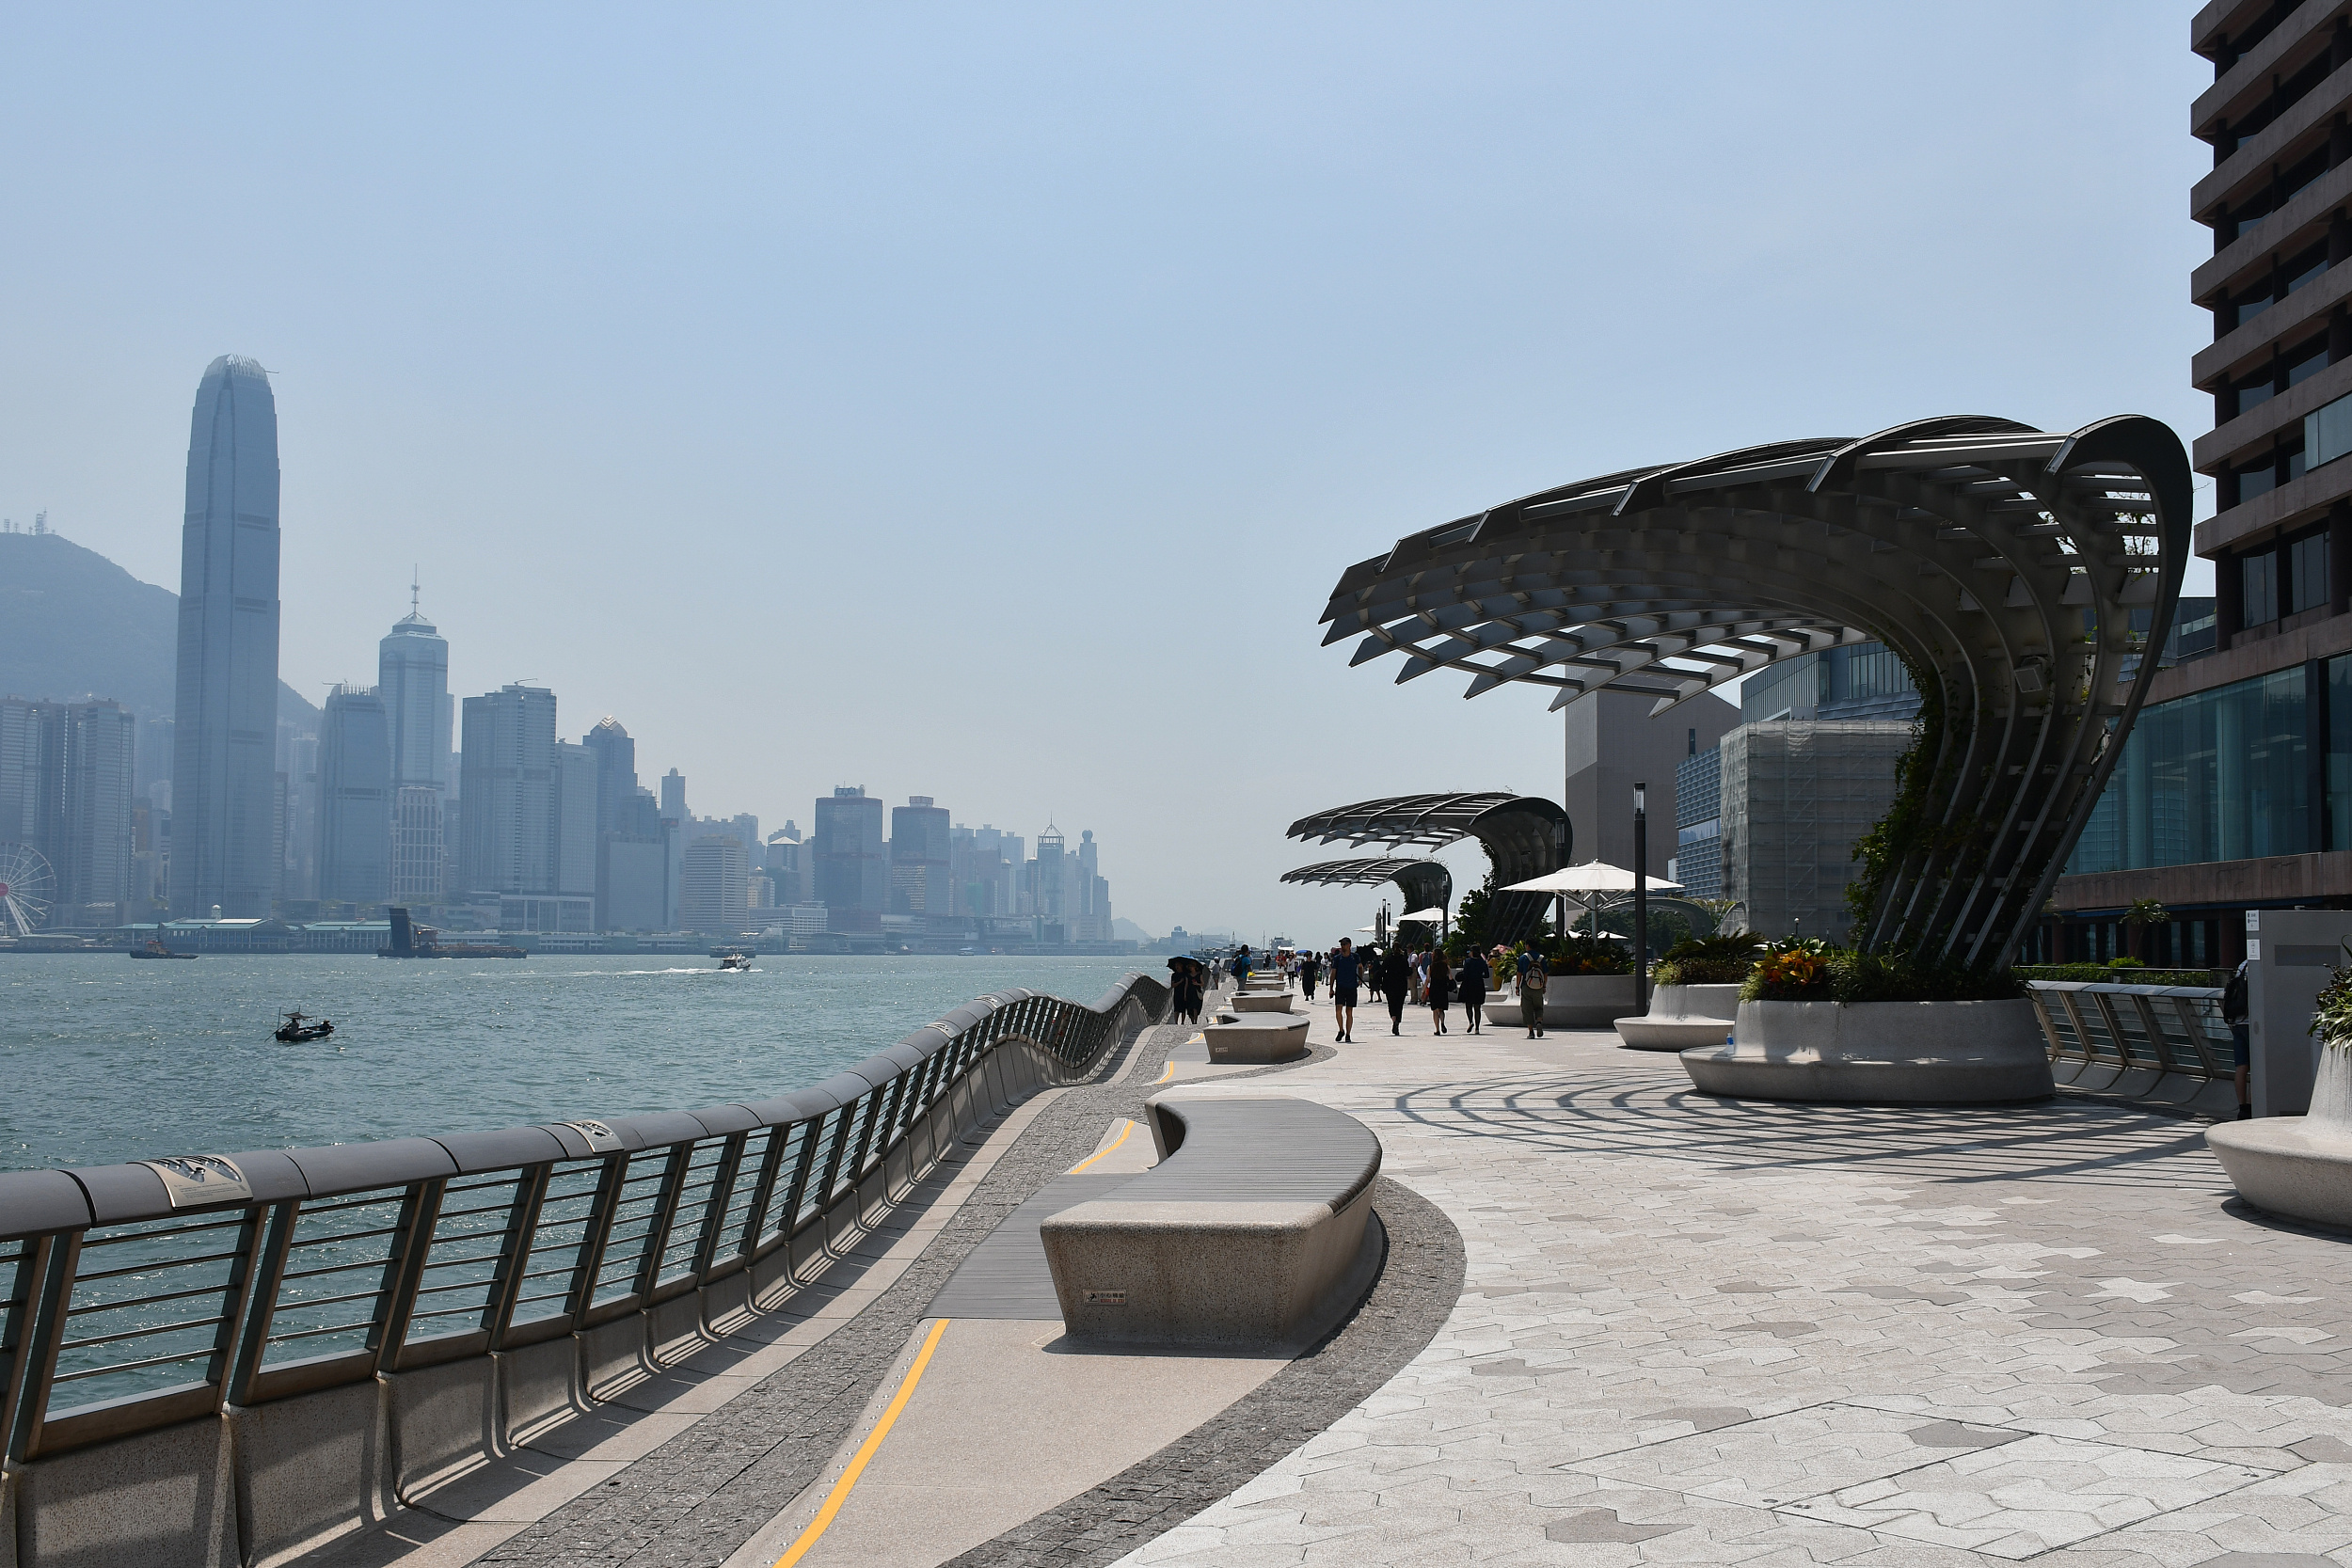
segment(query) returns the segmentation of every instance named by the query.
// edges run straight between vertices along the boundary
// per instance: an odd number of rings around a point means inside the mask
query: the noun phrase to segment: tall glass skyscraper
[[[223,355],[207,369],[196,397],[187,467],[178,635],[169,900],[174,915],[202,917],[216,904],[228,917],[267,917],[276,882],[272,852],[279,621],[279,474],[274,397],[262,366],[246,357]]]
[[[454,782],[448,777],[453,712],[448,688],[448,643],[417,607],[412,589],[412,610],[379,642],[378,690],[384,702],[389,729],[393,785],[447,787]]]

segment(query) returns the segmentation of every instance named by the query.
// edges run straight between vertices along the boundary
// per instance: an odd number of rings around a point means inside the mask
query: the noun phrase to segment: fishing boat
[[[720,967],[722,971],[750,971],[752,967],[752,957],[740,951],[729,951],[720,955]]]
[[[141,959],[195,959],[200,956],[194,953],[177,952],[169,949],[159,937],[149,937],[143,944],[132,947],[128,951],[130,958]]]
[[[290,1011],[285,1016],[285,1021],[275,1032],[275,1038],[281,1043],[299,1043],[325,1038],[333,1036],[335,1027],[331,1020],[322,1019],[306,1022],[306,1016],[298,1011]]]

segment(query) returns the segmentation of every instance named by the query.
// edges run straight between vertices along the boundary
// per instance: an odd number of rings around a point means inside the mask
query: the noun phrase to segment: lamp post
[[[1634,786],[1634,812],[1633,816],[1634,861],[1633,910],[1637,1014],[1646,1012],[1648,1004],[1646,898],[1646,851],[1645,783],[1637,782]]]

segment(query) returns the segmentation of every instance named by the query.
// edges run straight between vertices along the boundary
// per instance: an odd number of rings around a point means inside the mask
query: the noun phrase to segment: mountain
[[[140,581],[104,557],[54,533],[0,533],[0,695],[71,701],[91,695],[118,700],[142,720],[174,714],[178,594]],[[311,733],[319,728],[319,709],[280,681],[279,718]]]

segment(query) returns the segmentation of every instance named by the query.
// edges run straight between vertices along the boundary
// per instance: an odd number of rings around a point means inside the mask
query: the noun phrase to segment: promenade
[[[2074,1096],[2026,1110],[1901,1111],[1722,1102],[1694,1096],[1673,1056],[1616,1050],[1613,1034],[1431,1033],[1419,1008],[1400,1038],[1367,1008],[1355,1045],[1331,1048],[1328,1007],[1315,1014],[1313,1060],[1287,1069],[1218,1074],[1184,1028],[1152,1028],[1091,1082],[1038,1095],[938,1175],[822,1289],[746,1336],[325,1554],[334,1563],[1305,1563],[2161,1564],[2261,1568],[2352,1561],[2352,1336],[2344,1299],[2344,1241],[2266,1223],[2235,1204],[2194,1122]],[[1025,1259],[1038,1213],[1141,1166],[1150,1147],[1126,1126],[1147,1096],[1180,1083],[1187,1093],[1297,1094],[1358,1116],[1385,1146],[1376,1207],[1391,1238],[1390,1268],[1361,1313],[1305,1359],[1072,1354]]]

